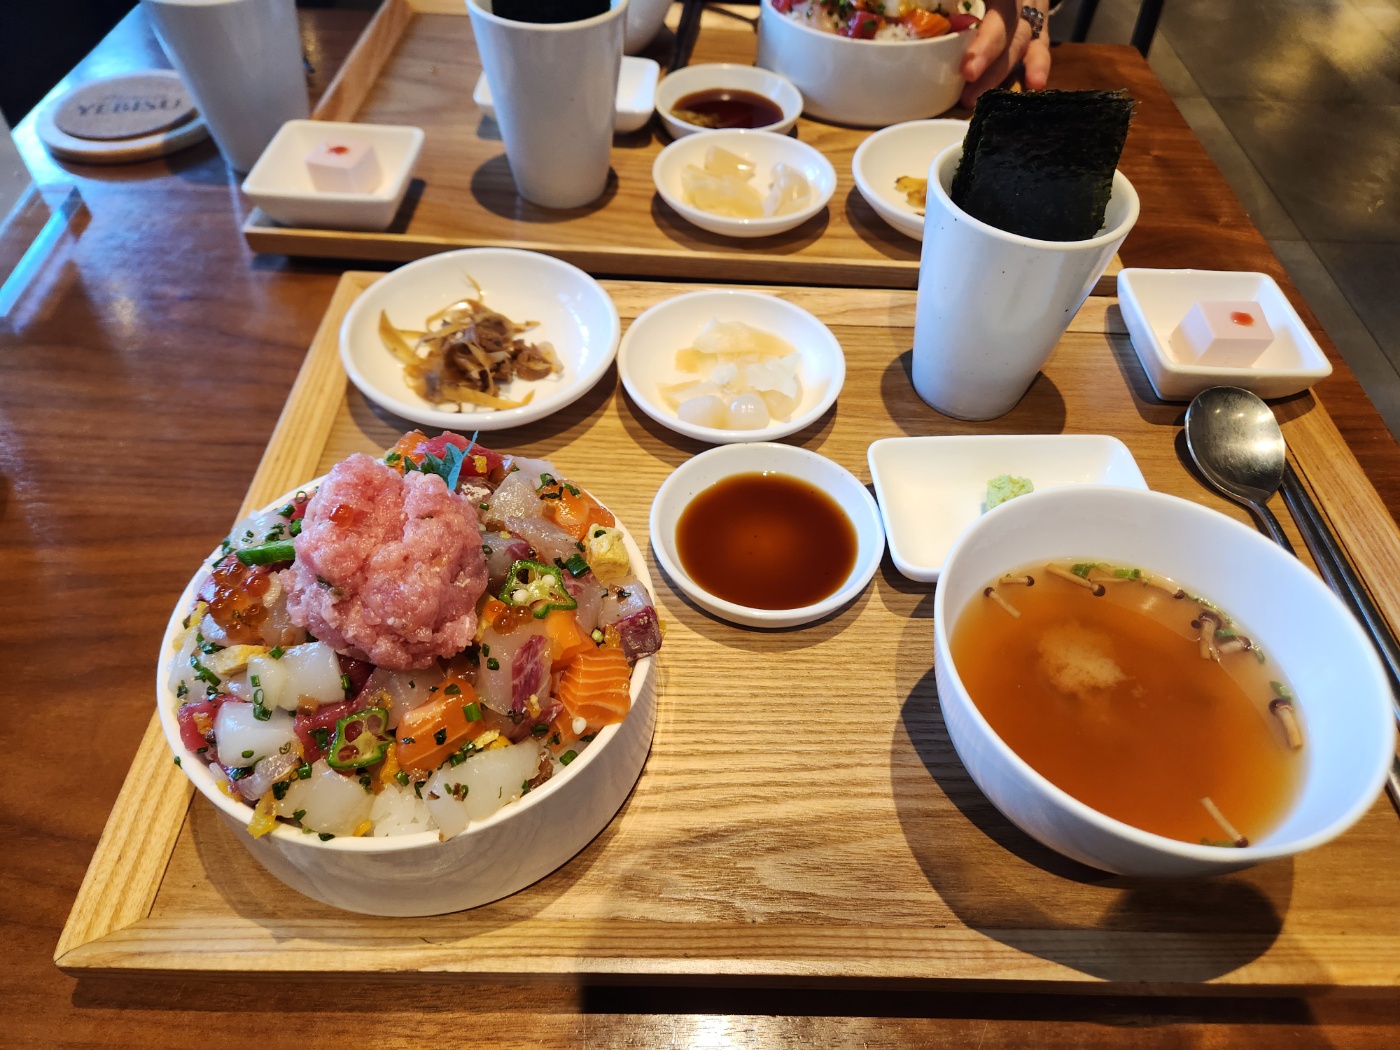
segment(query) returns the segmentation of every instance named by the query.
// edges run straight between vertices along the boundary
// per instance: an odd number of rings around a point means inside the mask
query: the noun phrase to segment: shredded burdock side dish
[[[435,404],[471,405],[493,409],[510,409],[529,403],[532,391],[517,401],[501,396],[501,387],[516,379],[535,381],[564,371],[561,363],[549,342],[531,343],[519,337],[537,326],[537,322],[518,323],[486,306],[480,298],[469,297],[453,303],[426,319],[423,331],[401,330],[392,323],[386,311],[381,311],[378,331],[385,346],[404,366],[407,384],[420,396]]]

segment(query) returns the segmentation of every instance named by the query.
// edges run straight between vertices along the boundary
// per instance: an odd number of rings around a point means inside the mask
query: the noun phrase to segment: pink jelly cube
[[[1265,318],[1259,303],[1252,301],[1201,301],[1194,305],[1170,337],[1169,348],[1172,356],[1181,363],[1231,367],[1247,367],[1255,363],[1274,341],[1274,333]]]
[[[382,178],[380,165],[373,147],[366,142],[326,141],[317,145],[306,158],[307,167],[315,190],[323,192],[348,193],[371,193],[377,190]]]

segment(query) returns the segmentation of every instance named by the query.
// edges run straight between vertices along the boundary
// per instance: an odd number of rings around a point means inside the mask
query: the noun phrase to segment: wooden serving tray
[[[852,156],[871,131],[799,119],[796,136],[825,153],[837,172],[837,188],[825,212],[786,234],[745,241],[707,233],[681,219],[656,194],[651,173],[654,159],[670,139],[651,124],[635,133],[615,137],[612,155],[614,177],[600,202],[580,209],[550,211],[518,197],[497,127],[470,98],[481,69],[464,0],[386,0],[314,111],[315,119],[421,126],[427,138],[404,210],[388,232],[368,233],[281,227],[256,209],[242,228],[248,244],[256,252],[400,262],[455,248],[491,245],[535,250],[561,258],[594,274],[915,288],[921,244],[891,229],[860,196],[851,173]],[[756,51],[755,8],[746,15],[707,10],[692,61],[753,63]],[[1108,295],[1119,267],[1116,258],[1100,290]]]
[[[654,565],[658,607],[669,628],[658,665],[658,722],[649,762],[628,803],[601,835],[564,867],[518,895],[469,912],[422,919],[378,919],[332,910],[289,891],[260,868],[175,766],[153,718],[94,857],[54,956],[64,971],[456,973],[517,979],[933,986],[1032,991],[1111,991],[1152,994],[1390,992],[1400,986],[1400,825],[1384,798],[1346,836],[1314,852],[1215,880],[1158,882],[1119,878],[1078,866],[1040,847],[1001,818],[962,770],[941,721],[933,678],[932,587],[905,581],[887,560],[869,588],[840,614],[802,629],[755,632],[714,620],[683,600]],[[1243,516],[1192,479],[1178,455],[1181,409],[1152,399],[1112,300],[1089,299],[1045,372],[1011,415],[983,425],[951,421],[921,403],[907,377],[916,296],[899,290],[771,288],[830,324],[848,355],[848,381],[835,409],[794,439],[866,477],[869,442],[902,434],[1095,432],[1124,439],[1151,486]],[[497,438],[501,448],[554,459],[566,475],[585,483],[641,536],[654,492],[669,472],[703,447],[660,427],[629,405],[612,371],[589,395],[552,417]],[[257,507],[354,451],[386,448],[407,425],[376,410],[345,382],[335,336],[349,303],[376,275],[350,272],[343,276],[244,504]],[[1306,394],[1279,406],[1296,459],[1368,579],[1386,581],[1376,598],[1395,617],[1397,532],[1319,403]],[[681,289],[661,283],[607,282],[625,322]]]

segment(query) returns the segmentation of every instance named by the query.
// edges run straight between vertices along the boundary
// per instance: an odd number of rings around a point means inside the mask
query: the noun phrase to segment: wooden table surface
[[[238,235],[247,207],[213,147],[206,144],[162,161],[111,169],[55,166],[37,146],[29,120],[16,133],[41,179],[75,181],[88,208],[0,325],[0,702],[18,761],[0,777],[4,965],[0,983],[5,1045],[188,1047],[377,1044],[398,1047],[460,1044],[634,1046],[868,1045],[873,1046],[1393,1046],[1400,1005],[1392,1001],[1173,1000],[931,993],[928,989],[882,990],[464,986],[459,981],[323,980],[282,976],[233,982],[66,977],[51,963],[54,944],[150,713],[152,671],[162,624],[189,574],[234,516],[342,266],[252,257]],[[1122,253],[1127,264],[1262,269],[1292,286],[1142,60],[1127,47],[1058,48],[1053,85],[1126,86],[1142,103],[1123,166],[1148,205]],[[1393,515],[1400,509],[1400,452],[1351,375],[1334,355],[1337,373],[1319,388],[1320,397]],[[362,13],[303,12],[305,45],[322,88],[365,22]],[[73,75],[79,79],[160,62],[138,12],[127,18]]]

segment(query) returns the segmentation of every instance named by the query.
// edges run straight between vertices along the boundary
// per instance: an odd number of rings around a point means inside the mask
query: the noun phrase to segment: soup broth
[[[969,694],[997,734],[1027,763],[1061,789],[1100,812],[1141,829],[1178,840],[1227,846],[1256,841],[1280,823],[1301,786],[1303,733],[1287,685],[1239,624],[1165,580],[1122,569],[1037,563],[1001,577],[968,605],[951,632],[952,659]]]

